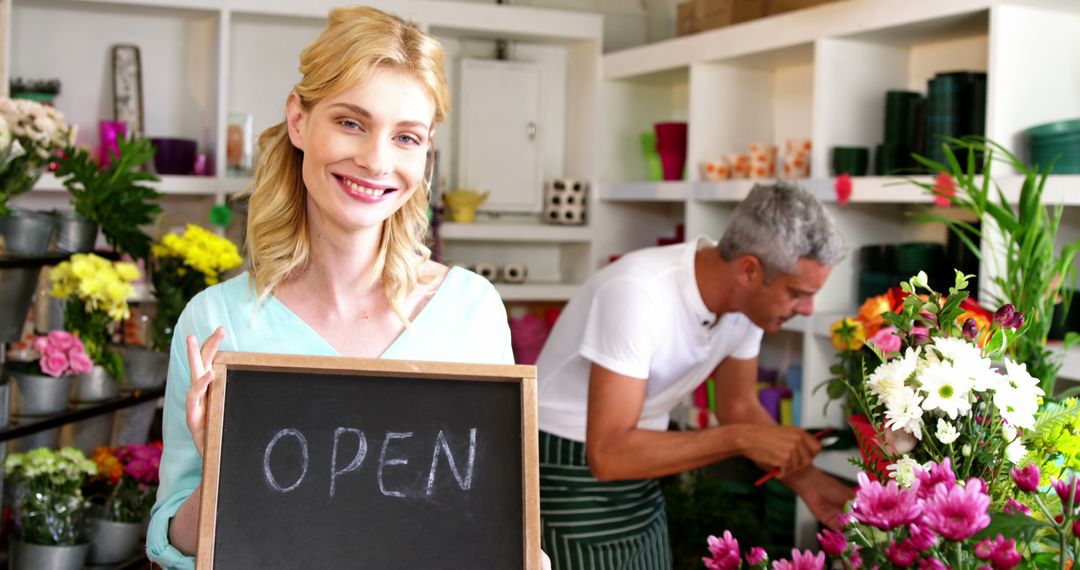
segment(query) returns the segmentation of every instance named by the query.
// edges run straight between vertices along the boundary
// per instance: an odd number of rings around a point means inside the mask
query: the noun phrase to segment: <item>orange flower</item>
[[[885,319],[881,316],[885,313],[893,311],[888,295],[879,295],[868,298],[863,304],[859,310],[857,318],[865,324],[865,337],[872,337],[885,323]]]
[[[93,453],[91,459],[97,466],[99,475],[107,477],[112,484],[118,483],[123,473],[123,467],[118,459],[113,453],[112,448],[106,447],[97,447]]]
[[[862,323],[855,319],[849,318],[845,318],[832,324],[830,328],[832,333],[831,338],[833,346],[839,350],[843,351],[847,350],[854,351],[862,348],[866,339],[866,331]]]

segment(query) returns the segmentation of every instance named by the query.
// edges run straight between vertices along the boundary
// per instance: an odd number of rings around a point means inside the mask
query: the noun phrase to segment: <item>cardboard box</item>
[[[681,3],[677,7],[676,30],[676,36],[682,36],[694,33],[694,28],[697,9],[696,0],[691,0]]]
[[[694,0],[692,4],[694,9],[692,22],[689,26],[691,33],[698,32],[747,21],[766,16],[768,12],[767,0]],[[685,3],[679,5],[679,31],[682,36],[684,18],[688,16],[689,7]]]
[[[768,14],[773,15],[798,10],[836,1],[837,0],[768,0]]]

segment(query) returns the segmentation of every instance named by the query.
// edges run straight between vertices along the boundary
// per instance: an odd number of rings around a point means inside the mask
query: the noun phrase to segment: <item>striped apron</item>
[[[541,431],[539,435],[540,493],[543,550],[550,556],[553,570],[671,570],[672,562],[663,497],[657,481],[653,479],[630,481],[601,482],[593,477],[586,463],[585,445]]]

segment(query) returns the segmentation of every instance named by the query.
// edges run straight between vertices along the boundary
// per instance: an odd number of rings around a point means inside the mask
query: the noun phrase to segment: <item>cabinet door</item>
[[[542,207],[542,162],[540,154],[540,99],[541,75],[539,67],[530,63],[467,59],[462,61],[461,80],[459,171],[459,185],[464,188],[491,192],[481,209],[486,211],[539,212]]]

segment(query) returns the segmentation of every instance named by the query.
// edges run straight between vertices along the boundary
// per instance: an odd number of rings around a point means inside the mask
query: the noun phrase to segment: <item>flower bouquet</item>
[[[112,262],[93,254],[73,254],[69,260],[61,263],[51,270],[49,276],[53,283],[51,295],[66,302],[64,308],[65,327],[76,334],[82,342],[91,361],[104,367],[107,372],[119,381],[125,379],[122,358],[110,348],[113,327],[122,320],[130,316],[127,300],[135,293],[131,283],[139,276],[139,271],[133,264],[124,262]]]
[[[90,458],[97,466],[98,477],[87,486],[91,501],[102,506],[102,518],[112,521],[130,523],[141,523],[147,521],[154,502],[158,483],[158,471],[162,450],[161,442],[149,444],[132,444],[116,447],[98,447]]]
[[[82,542],[83,518],[89,504],[81,490],[87,477],[96,474],[97,470],[94,463],[86,459],[82,452],[73,448],[63,448],[57,451],[46,448],[38,448],[25,453],[16,453],[8,456],[4,463],[4,474],[14,482],[14,507],[16,532],[23,542],[31,544],[54,545],[73,545]]]
[[[82,341],[76,336],[66,331],[57,330],[49,332],[47,335],[37,336],[32,339],[31,346],[39,355],[39,359],[23,363],[12,362],[7,365],[25,373],[36,375],[46,375],[56,378],[87,373],[92,369],[93,363],[87,355]]]
[[[31,189],[53,160],[57,158],[60,151],[74,144],[77,130],[67,125],[62,114],[54,108],[29,100],[0,98],[0,218],[9,214],[7,203],[10,199]]]
[[[182,310],[195,295],[209,286],[220,282],[223,273],[240,266],[243,261],[235,245],[230,241],[195,225],[189,224],[183,234],[169,233],[157,244],[152,247],[152,265],[151,278],[158,303],[156,315],[151,328],[151,346],[158,351],[169,351],[172,338],[172,332]]]
[[[946,297],[928,287],[923,273],[901,285],[906,295],[900,313],[885,313],[885,320],[896,329],[899,345],[889,352],[871,344],[881,363],[859,383],[852,386],[851,395],[856,414],[853,425],[863,453],[862,467],[881,482],[893,478],[906,487],[914,481],[914,468],[951,457],[958,477],[964,480],[977,476],[987,481],[997,504],[1003,502],[1007,492],[1002,475],[1027,454],[1021,434],[1034,428],[1042,391],[1023,365],[1002,357],[1024,320],[1011,306],[1002,307],[984,329],[970,316],[959,323],[968,277],[957,271],[955,285]],[[1004,373],[992,364],[994,360],[1003,360]]]

